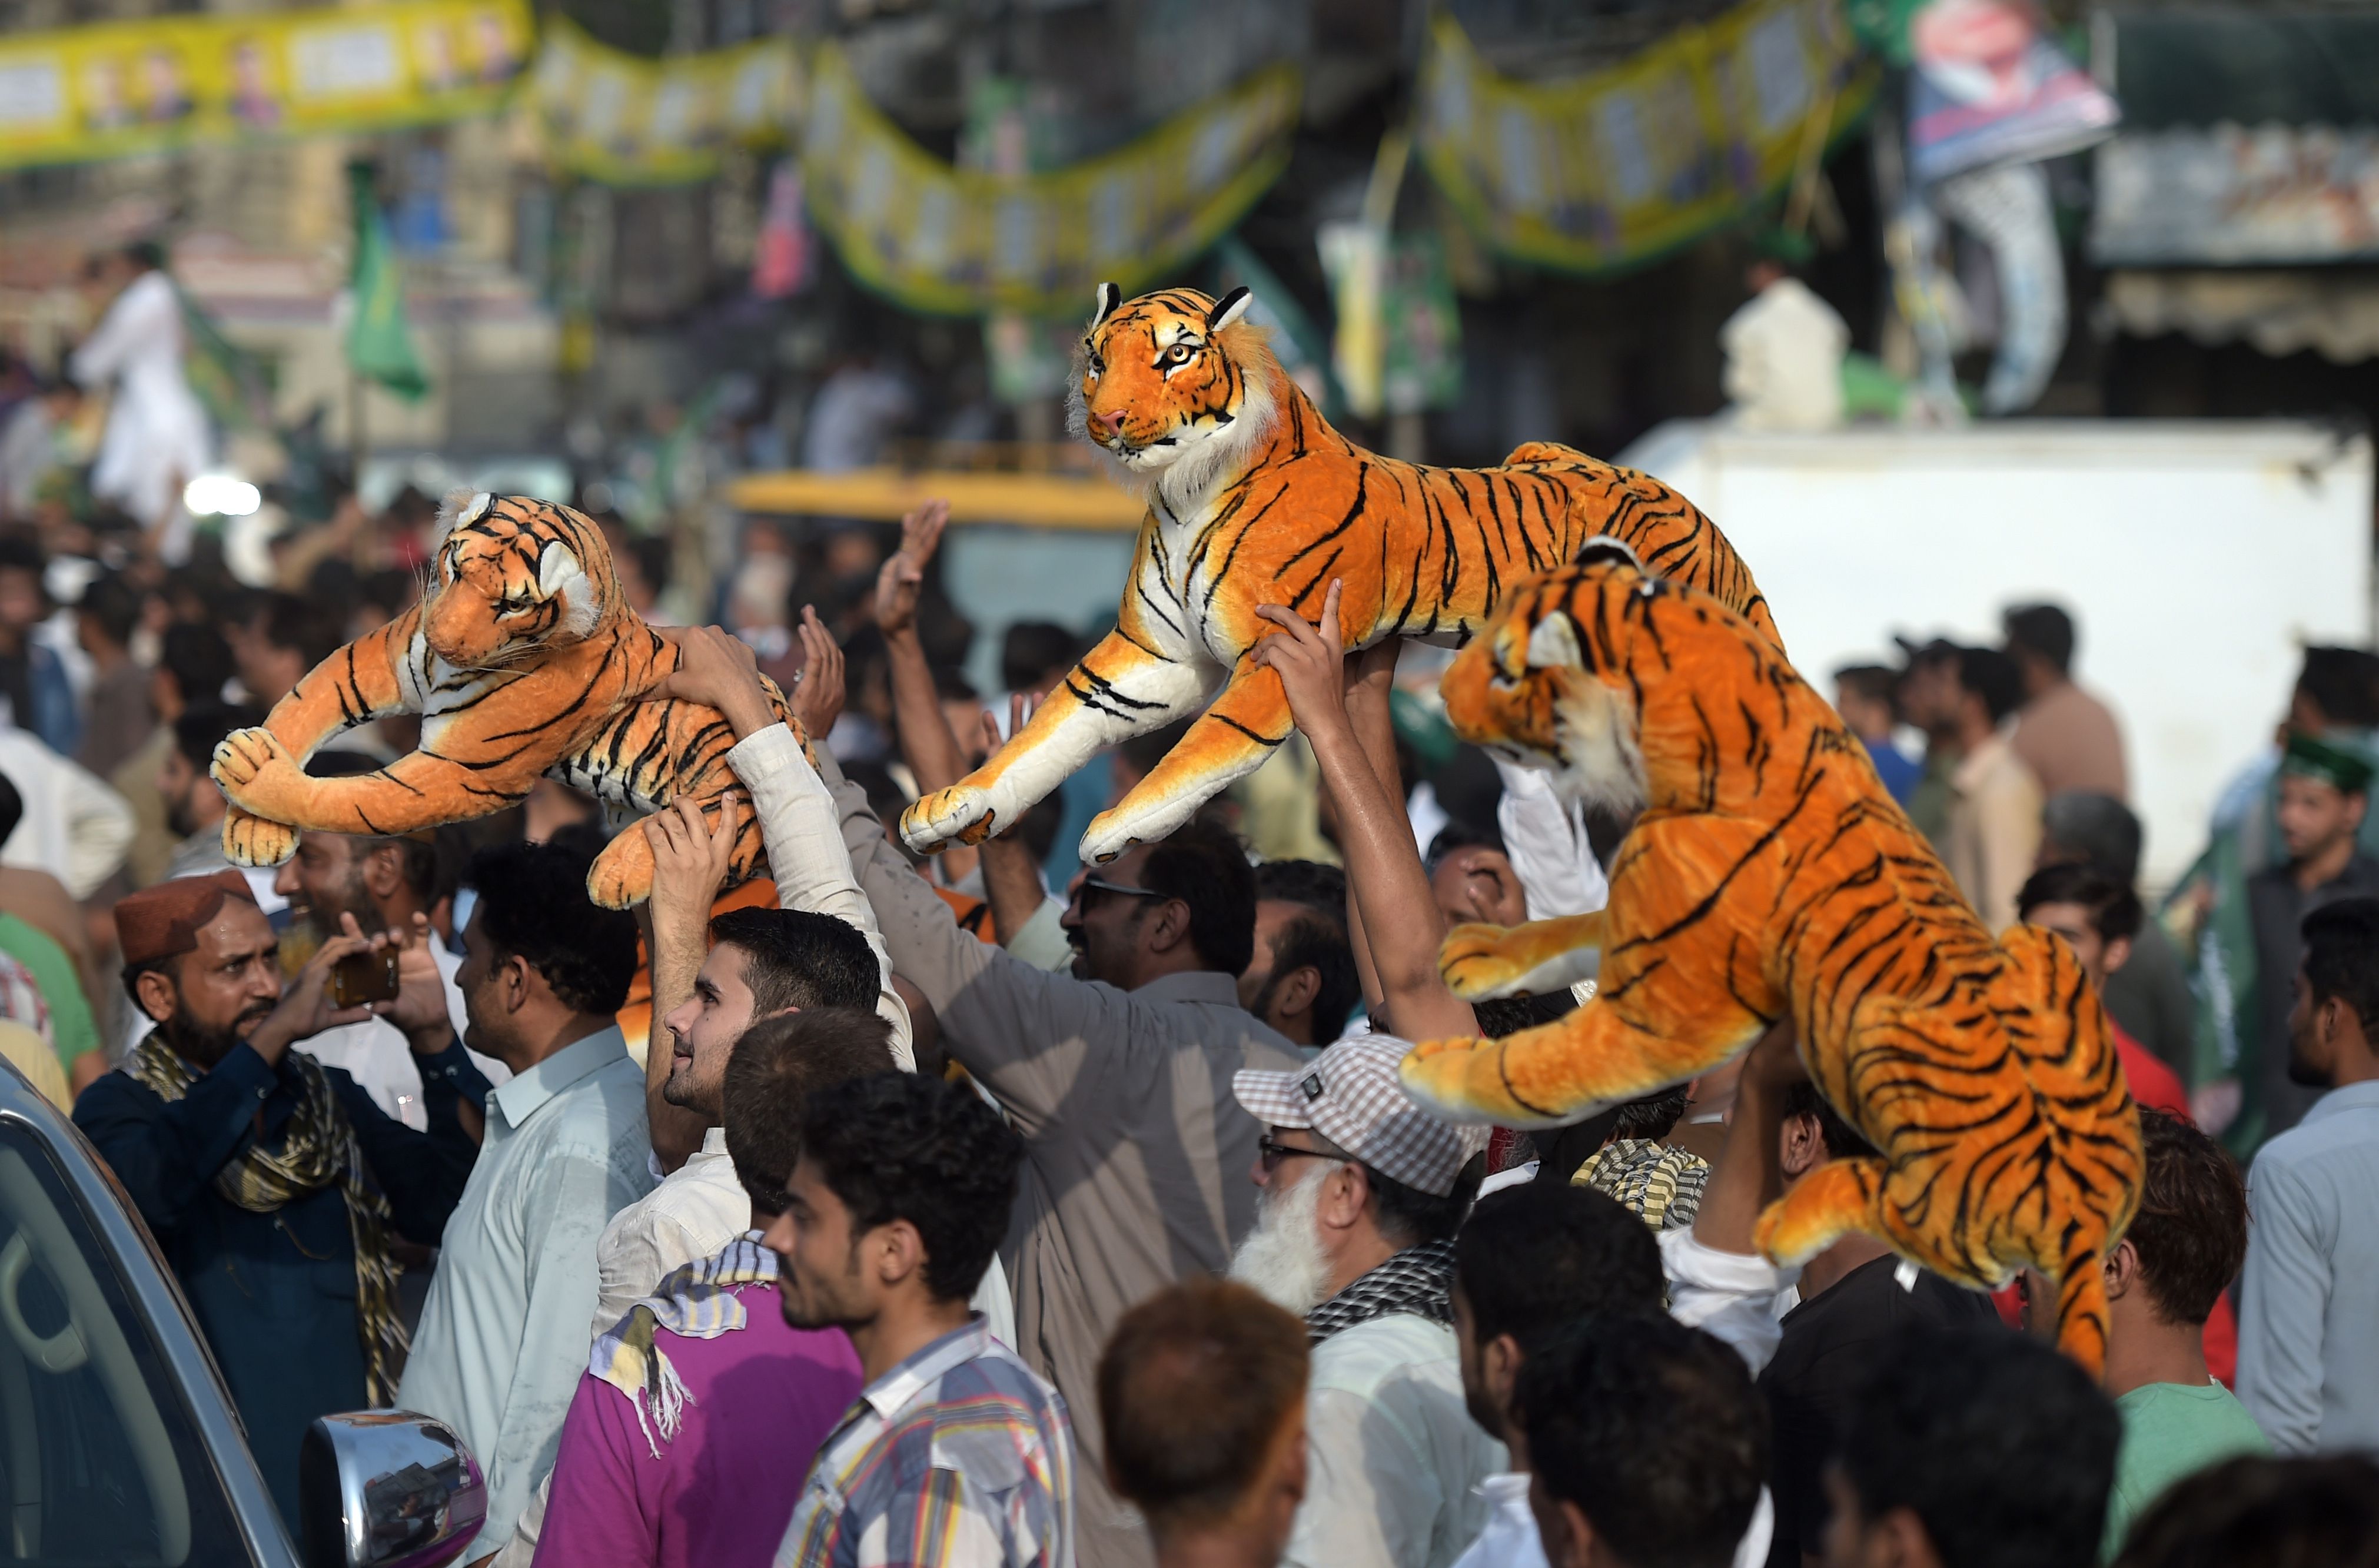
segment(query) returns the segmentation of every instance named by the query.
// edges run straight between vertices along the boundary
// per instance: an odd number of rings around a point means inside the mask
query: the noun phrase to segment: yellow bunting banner
[[[0,38],[0,167],[93,161],[175,148],[195,141],[398,127],[484,114],[501,106],[511,82],[529,60],[536,38],[527,0],[393,0],[369,8],[228,15],[186,15]]]
[[[1688,26],[1614,67],[1563,82],[1520,81],[1494,72],[1449,14],[1436,17],[1421,71],[1419,150],[1433,179],[1479,236],[1506,254],[1564,271],[1605,273],[1647,262],[1729,220],[1782,186],[1817,137],[1818,148],[1854,124],[1873,98],[1878,73],[1860,57],[1840,0],[1752,0],[1706,26]]]
[[[706,179],[717,173],[720,153],[730,145],[779,145],[798,115],[800,73],[792,42],[775,36],[723,50],[655,59],[633,55],[601,44],[557,15],[548,19],[531,89],[555,163],[576,174],[612,185],[675,184]]]
[[[950,314],[1087,315],[1097,283],[1114,280],[1128,293],[1168,272],[1227,232],[1285,168],[1301,100],[1300,78],[1293,65],[1271,66],[1111,153],[1060,171],[1003,178],[954,167],[921,149],[868,100],[841,53],[829,42],[817,48],[800,141],[812,213],[857,278],[911,309]]]

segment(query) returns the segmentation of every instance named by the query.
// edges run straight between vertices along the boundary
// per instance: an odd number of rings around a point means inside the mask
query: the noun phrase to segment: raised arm
[[[678,633],[681,665],[663,688],[668,694],[709,703],[724,714],[739,740],[728,755],[729,766],[750,790],[781,907],[831,915],[861,932],[877,959],[879,985],[876,1011],[892,1029],[892,1055],[904,1068],[912,1065],[912,1030],[907,1009],[891,984],[892,962],[873,908],[860,887],[842,838],[833,797],[803,754],[798,738],[775,718],[747,646],[718,628],[695,628]],[[813,615],[805,617],[803,632],[814,665],[822,666],[830,641]],[[656,963],[656,1007],[661,1000]]]
[[[1294,718],[1311,745],[1337,814],[1350,890],[1350,912],[1360,923],[1359,963],[1366,946],[1388,1027],[1412,1040],[1477,1033],[1474,1011],[1447,989],[1437,967],[1443,924],[1404,810],[1374,772],[1348,714],[1338,614],[1340,585],[1334,579],[1327,591],[1319,629],[1281,606],[1262,606],[1257,612],[1282,630],[1259,641],[1251,657],[1281,673]]]
[[[877,579],[873,618],[886,644],[899,749],[913,776],[921,798],[957,784],[968,772],[966,755],[942,708],[915,621],[925,567],[932,561],[948,518],[948,502],[933,499],[903,516],[901,548],[886,561]],[[976,868],[976,850],[954,844],[943,851],[942,874],[948,882],[962,879]]]
[[[702,1113],[670,1103],[662,1093],[675,1059],[663,1021],[694,995],[696,977],[707,952],[709,915],[731,858],[734,833],[727,827],[713,832],[697,802],[683,797],[641,824],[654,855],[653,887],[646,904],[652,1006],[646,1055],[646,1101],[653,1153],[665,1171],[675,1171],[700,1148],[708,1125]],[[722,826],[731,818],[723,797],[719,816]]]

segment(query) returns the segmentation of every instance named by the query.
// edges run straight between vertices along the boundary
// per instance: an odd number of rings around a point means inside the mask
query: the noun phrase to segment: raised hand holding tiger
[[[1345,689],[1346,662],[1338,616],[1343,582],[1334,578],[1327,587],[1318,627],[1285,606],[1271,604],[1257,607],[1255,614],[1281,630],[1258,641],[1249,657],[1256,666],[1271,669],[1281,677],[1293,718],[1311,741],[1318,730],[1330,730],[1347,729]]]
[[[678,667],[648,694],[655,700],[676,699],[713,707],[726,717],[739,740],[779,721],[757,670],[755,654],[741,639],[717,626],[655,628],[655,633],[676,645]]]

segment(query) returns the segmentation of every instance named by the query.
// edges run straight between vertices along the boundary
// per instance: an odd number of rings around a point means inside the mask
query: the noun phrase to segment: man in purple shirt
[[[677,1271],[598,1341],[563,1425],[537,1563],[587,1568],[767,1568],[782,1539],[812,1456],[862,1393],[861,1360],[840,1329],[798,1330],[786,1324],[776,1286],[777,1256],[758,1243],[756,1229],[711,1257]],[[817,1008],[759,1019],[738,1042],[725,1071],[722,1111],[728,1152],[762,1229],[782,1210],[804,1101],[835,1083],[896,1070],[884,1019],[858,1009]]]

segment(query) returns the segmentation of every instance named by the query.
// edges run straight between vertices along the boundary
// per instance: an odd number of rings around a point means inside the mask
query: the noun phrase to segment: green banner
[[[1495,249],[1541,265],[1586,274],[1619,271],[1648,261],[1736,217],[1782,187],[1817,138],[1820,147],[1855,124],[1872,100],[1878,73],[1861,55],[1839,0],[1752,0],[1709,25],[1685,27],[1626,62],[1587,77],[1558,82],[1516,81],[1491,69],[1450,15],[1437,17],[1421,70],[1419,150],[1426,167],[1468,226]]]
[[[1284,169],[1301,99],[1299,76],[1290,64],[1268,67],[1235,89],[1191,108],[1116,152],[1051,174],[1005,177],[959,169],[922,150],[868,100],[839,50],[828,42],[815,53],[801,144],[811,211],[852,271],[868,285],[912,309],[961,316],[1000,311],[1051,317],[1085,317],[1098,282],[1114,281],[1128,294],[1168,275],[1234,226]]]

